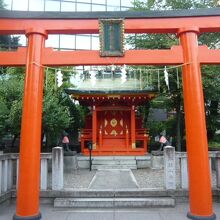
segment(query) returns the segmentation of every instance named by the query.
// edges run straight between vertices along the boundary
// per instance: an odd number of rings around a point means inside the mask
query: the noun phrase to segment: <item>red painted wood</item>
[[[0,34],[24,34],[30,29],[40,32],[44,30],[48,32],[48,34],[98,34],[99,28],[98,19],[54,19],[7,19],[1,18],[0,21],[1,25],[0,28]],[[195,26],[199,28],[200,32],[220,32],[220,16],[213,16],[203,17],[199,17],[164,18],[157,18],[129,19],[125,19],[125,33],[177,33],[179,28],[180,29],[183,27],[190,28]]]
[[[20,155],[18,184],[17,199],[16,216],[18,216],[22,219],[23,216],[32,217],[40,215],[39,208],[39,202],[40,180],[40,161],[41,139],[42,115],[43,93],[43,89],[44,77],[43,68],[33,65],[33,61],[41,62],[41,50],[44,46],[45,40],[46,37],[41,33],[30,33],[28,36],[29,40],[29,44],[27,56],[27,65],[25,77],[24,90],[23,108],[22,117],[21,136],[20,147]]]
[[[137,124],[139,125],[136,130],[134,124],[131,125],[131,118],[135,124],[135,115],[134,109],[131,117],[131,108],[132,107],[124,106],[99,106],[95,108],[95,118],[93,114],[93,124],[91,127],[90,121],[90,117],[88,117],[88,121],[86,121],[86,129],[82,129],[81,136],[81,147],[83,154],[87,155],[86,142],[93,140],[93,144],[96,139],[96,149],[92,150],[94,155],[131,155],[134,151],[136,155],[142,155],[147,152],[147,145],[148,137],[145,129],[141,129],[141,123]],[[132,148],[132,143],[135,143],[135,139],[141,143],[140,148]],[[131,129],[133,125],[133,135]]]
[[[187,30],[183,30],[183,32],[180,32],[180,39],[184,49],[184,61],[190,64],[183,67],[183,83],[184,105],[186,128],[186,140],[188,156],[189,181],[190,189],[189,197],[190,199],[190,211],[192,215],[197,216],[204,216],[208,217],[213,215],[212,198],[209,161],[208,154],[208,149],[206,125],[205,117],[204,100],[202,84],[201,70],[200,65],[198,59],[198,43],[197,34],[195,29],[191,29]]]
[[[49,66],[64,66],[87,65],[109,65],[113,63],[117,65],[121,65],[125,64],[132,65],[175,65],[184,63],[182,53],[182,46],[174,46],[169,50],[130,50],[125,52],[125,56],[117,58],[117,59],[110,57],[107,59],[99,56],[99,51],[53,51],[52,48],[48,48],[44,49],[42,60],[42,65]],[[26,60],[27,48],[18,48],[18,51],[0,51],[0,66],[25,66]],[[199,61],[202,64],[220,64],[220,50],[208,49],[206,45],[198,47]]]
[[[132,149],[136,148],[135,132],[136,128],[135,121],[135,106],[133,105],[131,109],[130,119],[131,123],[131,132],[130,130],[131,134],[131,145]]]
[[[96,106],[93,106],[92,113],[92,141],[93,149],[96,149],[97,147],[97,115]]]

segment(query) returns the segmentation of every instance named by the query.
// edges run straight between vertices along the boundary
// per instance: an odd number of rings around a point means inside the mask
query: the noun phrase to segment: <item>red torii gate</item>
[[[213,9],[189,10],[154,12],[100,12],[70,13],[48,12],[50,13],[32,12],[18,12],[0,11],[0,34],[25,34],[28,39],[28,48],[20,48],[16,51],[0,52],[0,66],[26,66],[26,72],[22,121],[18,188],[17,195],[17,207],[14,219],[40,219],[41,215],[39,210],[40,156],[40,149],[42,110],[43,83],[44,75],[42,65],[49,66],[82,65],[109,65],[109,63],[120,64],[147,65],[170,65],[183,64],[183,84],[185,116],[189,173],[189,187],[190,209],[187,216],[192,219],[216,219],[212,205],[212,198],[206,129],[204,105],[201,75],[200,64],[220,64],[220,50],[210,50],[205,46],[198,46],[198,34],[208,32],[220,32],[220,8]],[[99,56],[99,51],[54,51],[50,48],[44,48],[45,40],[49,34],[97,34],[99,30],[98,18],[124,18],[125,28],[125,33],[175,33],[180,39],[180,45],[172,47],[170,50],[138,50],[126,51],[124,57],[112,58],[103,58]]]

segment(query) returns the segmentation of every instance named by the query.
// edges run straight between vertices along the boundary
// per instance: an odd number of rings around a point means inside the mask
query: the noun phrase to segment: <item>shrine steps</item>
[[[164,207],[162,208],[169,207],[175,207],[175,199],[174,199],[170,197],[162,197],[134,198],[130,197],[132,198],[56,198],[54,201],[54,207],[57,208],[141,208]]]
[[[100,157],[94,157],[92,161],[92,168],[93,170],[108,169],[137,169],[137,162],[135,157],[133,156],[105,156],[107,157],[102,156]]]

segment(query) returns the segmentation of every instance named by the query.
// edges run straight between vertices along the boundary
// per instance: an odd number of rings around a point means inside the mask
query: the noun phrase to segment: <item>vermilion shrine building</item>
[[[205,64],[220,64],[220,50],[209,50],[205,45],[198,46],[198,35],[207,32],[220,32],[220,8],[212,9],[190,10],[151,12],[135,12],[131,11],[123,12],[105,12],[65,13],[51,12],[47,13],[31,12],[18,12],[0,11],[0,34],[25,34],[28,39],[28,48],[20,48],[16,51],[10,51],[0,52],[0,66],[26,66],[26,72],[23,107],[18,185],[17,194],[17,205],[15,219],[41,219],[39,207],[40,161],[41,138],[42,104],[44,73],[44,66],[106,65],[110,63],[117,65],[183,65],[183,84],[185,119],[189,175],[189,193],[190,209],[187,216],[192,219],[216,219],[212,205],[212,198],[210,174],[203,94],[200,65]],[[166,50],[131,50],[125,51],[125,55],[116,59],[100,57],[99,51],[55,51],[51,48],[45,48],[45,40],[49,34],[99,34],[99,18],[124,18],[125,33],[174,33],[180,40],[180,44]],[[109,147],[112,147],[110,143],[115,141],[125,154],[143,154],[142,148],[138,151],[136,140],[144,141],[144,132],[139,136],[137,122],[134,115],[135,108],[144,98],[151,98],[146,94],[124,94],[117,98],[119,94],[95,96],[81,93],[79,99],[88,98],[88,105],[94,97],[92,127],[93,127],[92,140],[97,154],[106,152],[110,155]],[[119,139],[111,138],[102,133],[100,141],[97,135],[105,126],[105,120],[100,119],[106,116],[106,132],[119,135],[129,136],[122,144]],[[99,107],[99,99],[104,98],[107,103],[106,107]],[[115,106],[110,104],[113,98],[117,99]],[[116,128],[114,132],[108,126]],[[128,100],[125,107],[124,99]]]
[[[81,130],[80,134],[81,150],[84,155],[88,155],[89,151],[88,146],[90,142],[93,144],[93,155],[143,155],[147,153],[147,147],[149,138],[147,129],[143,128],[143,120],[141,116],[137,114],[137,108],[142,105],[143,105],[156,95],[156,89],[149,86],[143,85],[141,83],[141,78],[137,79],[134,74],[130,74],[125,82],[121,82],[120,73],[104,72],[99,74],[94,85],[92,85],[90,78],[83,81],[81,86],[77,88],[67,90],[67,93],[72,94],[72,98],[79,101],[81,105],[89,107],[90,111],[85,120],[85,128]]]

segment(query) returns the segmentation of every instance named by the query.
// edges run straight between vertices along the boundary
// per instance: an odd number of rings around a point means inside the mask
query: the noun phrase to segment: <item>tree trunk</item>
[[[11,147],[14,147],[15,142],[18,136],[19,135],[15,134],[11,143]]]

